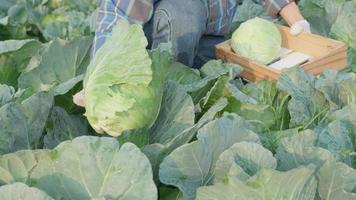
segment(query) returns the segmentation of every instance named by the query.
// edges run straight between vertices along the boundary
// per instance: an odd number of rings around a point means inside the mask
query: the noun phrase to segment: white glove
[[[83,107],[85,106],[84,95],[84,90],[79,91],[81,92],[76,93],[73,97],[73,102],[77,105]],[[93,129],[98,133],[104,133],[103,129],[102,129],[99,127],[93,126],[92,124]]]
[[[311,32],[310,27],[310,23],[309,25],[308,21],[304,20],[301,20],[296,22],[291,26],[290,33],[293,35],[297,35],[303,32],[309,33]]]

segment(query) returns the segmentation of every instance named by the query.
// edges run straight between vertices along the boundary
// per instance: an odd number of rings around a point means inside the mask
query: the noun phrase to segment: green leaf
[[[7,103],[13,100],[14,98],[15,93],[15,89],[13,87],[6,85],[0,84],[0,107],[1,107]]]
[[[17,79],[20,74],[27,66],[31,61],[33,62],[36,60],[32,57],[38,54],[38,52],[42,50],[43,45],[39,42],[35,40],[8,40],[0,42],[0,82],[10,85],[17,88]]]
[[[38,162],[48,155],[48,150],[32,150],[34,151],[27,150],[23,150],[13,153],[7,154],[0,156],[0,184],[3,185],[12,183],[17,182],[22,182],[30,185],[31,180],[30,175],[31,177],[31,172],[38,164]]]
[[[245,142],[240,142],[235,144],[221,154],[219,158],[216,163],[215,172],[215,176],[214,183],[222,182],[226,183],[229,179],[230,176],[236,176],[243,180],[249,178],[249,176],[252,176],[259,172],[262,168],[266,168],[275,169],[277,165],[277,160],[274,158],[272,153],[261,145],[257,143]],[[236,174],[237,171],[242,174]]]
[[[36,188],[32,188],[22,183],[15,183],[13,184],[7,185],[0,187],[0,199],[13,200],[35,200],[33,199],[40,200],[55,200],[49,196],[44,192]]]
[[[267,15],[267,14],[265,10],[262,5],[253,0],[244,0],[241,5],[239,5],[232,22],[232,28],[230,32],[232,33],[240,24],[248,20],[253,18],[258,17],[266,19],[271,19],[271,17]]]
[[[32,88],[35,92],[42,91],[48,91],[53,90],[57,94],[63,94],[70,90],[76,83],[82,80],[82,77],[79,77],[78,70],[80,66],[85,60],[89,51],[92,40],[90,37],[82,37],[68,42],[58,39],[53,40],[47,49],[43,52],[42,59],[38,66],[27,72],[21,74],[18,80],[20,88]]]
[[[27,21],[27,17],[26,5],[24,4],[18,4],[13,6],[8,10],[9,20],[11,23],[16,25],[23,24]]]
[[[224,75],[220,77],[217,80],[207,93],[205,97],[201,99],[200,105],[203,113],[216,103],[220,98],[229,96],[229,94],[226,88],[229,81],[229,77]]]
[[[320,195],[322,199],[329,200],[339,199],[348,200],[352,200],[356,198],[356,194],[355,190],[356,184],[356,170],[351,168],[345,164],[333,160],[329,160],[320,168],[319,175],[319,185],[318,190]]]
[[[241,104],[238,108],[234,107],[234,112],[248,121],[252,126],[254,131],[259,132],[269,131],[272,127],[276,125],[277,119],[278,121],[274,108],[268,105],[256,104]]]
[[[177,200],[181,198],[181,193],[178,189],[165,186],[163,186],[159,188],[159,199],[162,200]]]
[[[6,84],[8,85],[16,88],[17,86],[17,77],[19,76],[19,72],[17,71],[16,66],[12,65],[13,64],[11,60],[8,55],[0,55],[0,84]]]
[[[340,5],[342,5],[342,9],[336,14],[336,20],[334,24],[332,25],[331,29],[331,33],[334,37],[347,43],[351,48],[356,49],[356,23],[354,19],[355,19],[356,15],[356,5],[354,1],[348,1],[343,4]]]
[[[283,170],[288,170],[301,166],[299,165],[304,165],[313,164],[318,167],[322,166],[326,161],[333,159],[333,157],[331,153],[325,149],[315,146],[317,138],[317,134],[310,130],[308,130],[300,133],[296,133],[292,135],[289,135],[281,139],[279,146],[277,150],[276,157],[278,161],[278,169]]]
[[[197,200],[212,200],[219,199],[230,200],[243,199],[248,200],[263,199],[274,200],[297,199],[314,200],[317,184],[316,180],[313,175],[314,169],[306,167],[301,167],[285,172],[281,172],[270,169],[263,169],[255,176],[245,181],[242,181],[236,178],[226,183],[219,183],[212,186],[200,187],[197,193]]]
[[[167,79],[170,80],[176,81],[178,83],[183,85],[192,84],[200,80],[201,80],[199,71],[188,67],[180,63],[176,62],[174,62],[169,68],[167,75]]]
[[[221,60],[209,60],[200,70],[201,72],[203,77],[214,76],[218,75],[218,76],[226,74],[230,74],[231,78],[232,77],[231,79],[235,77],[242,72],[243,68],[235,64],[231,63],[225,63]]]
[[[158,116],[154,125],[150,130],[150,143],[157,143],[166,144],[170,142],[175,137],[180,133],[193,126],[195,118],[194,109],[194,105],[191,98],[182,87],[177,84],[173,82],[167,82],[165,86],[165,91],[162,102],[161,110]]]
[[[286,92],[291,96],[291,100],[289,101],[288,108],[291,118],[290,127],[304,126],[304,128],[315,125],[318,121],[321,118],[325,115],[327,110],[329,106],[325,98],[322,93],[315,89],[315,84],[316,78],[312,75],[305,72],[302,68],[298,67],[294,67],[283,71],[279,77],[277,84],[278,88]]]
[[[46,134],[44,137],[44,147],[51,149],[55,147],[60,143],[66,140],[71,140],[78,136],[87,135],[89,131],[87,130],[89,129],[88,124],[84,117],[76,115],[71,115],[66,112],[63,108],[55,106],[52,110],[48,120],[46,130]]]
[[[169,153],[178,147],[182,145],[187,143],[193,139],[197,131],[205,125],[213,120],[214,120],[218,113],[222,111],[227,105],[227,101],[225,98],[221,98],[201,117],[195,125],[190,128],[186,129],[180,133],[175,136],[172,141],[167,144],[168,152]]]
[[[331,113],[327,116],[330,121],[338,120],[347,121],[351,123],[355,126],[356,126],[356,118],[353,116],[356,116],[356,104],[354,103],[352,103],[339,110],[335,111]]]
[[[157,190],[153,181],[152,170],[148,160],[140,150],[134,145],[130,143],[126,143],[120,147],[117,141],[113,138],[86,136],[80,136],[71,141],[67,141],[62,143],[53,150],[22,151],[5,155],[0,157],[0,163],[14,163],[15,168],[11,168],[7,165],[3,165],[2,172],[0,175],[1,180],[6,181],[13,181],[7,176],[12,175],[16,176],[21,173],[22,180],[28,180],[27,184],[29,184],[44,191],[55,199],[90,199],[94,198],[125,199],[138,199],[157,200]]]
[[[38,148],[41,144],[40,140],[48,117],[53,104],[53,98],[51,94],[45,93],[38,93],[19,103],[11,102],[7,104],[0,108],[0,151],[2,154],[22,149],[27,149]]]
[[[155,177],[158,179],[159,167],[164,158],[174,150],[179,147],[189,142],[195,135],[198,129],[199,129],[204,125],[209,122],[213,120],[216,114],[222,110],[223,110],[227,103],[226,99],[220,99],[217,103],[208,110],[200,119],[197,123],[192,126],[180,131],[175,131],[175,134],[171,137],[169,143],[167,140],[167,144],[162,144],[156,143],[147,145],[142,148],[142,150],[146,155],[149,159],[151,163]],[[152,131],[151,134],[155,134]],[[160,182],[157,179],[156,182]]]
[[[183,199],[194,199],[195,197],[196,189],[200,186],[210,184],[214,176],[214,166],[220,154],[225,150],[237,142],[244,141],[259,142],[258,136],[253,132],[244,127],[244,124],[242,119],[235,115],[226,115],[223,117],[209,123],[200,129],[197,136],[198,140],[180,147],[175,150],[162,161],[159,172],[159,176],[162,183],[178,187],[183,192]]]
[[[32,42],[35,40],[29,39],[25,40],[12,40],[0,41],[0,54],[2,54],[12,52],[18,50],[24,46],[26,44],[30,42]]]
[[[323,93],[326,98],[329,102],[331,108],[335,109],[339,109],[349,104],[356,102],[356,91],[355,87],[356,81],[356,74],[352,73],[339,73],[336,71],[329,70],[322,73],[316,82],[316,88]]]
[[[338,161],[342,161],[351,166],[356,163],[356,127],[351,123],[347,121],[336,120],[331,122],[325,126],[318,126],[315,130],[318,134],[316,145],[326,149],[333,153]]]

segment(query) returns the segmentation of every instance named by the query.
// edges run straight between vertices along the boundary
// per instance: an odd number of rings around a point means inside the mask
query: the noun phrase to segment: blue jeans
[[[175,59],[180,62],[188,66],[197,68],[199,67],[209,60],[215,58],[215,51],[214,46],[217,44],[227,39],[222,36],[217,36],[205,35],[206,27],[208,19],[208,10],[204,0],[159,0],[155,5],[155,7],[152,19],[144,26],[145,32],[150,44],[150,48],[156,48],[160,43],[167,42],[171,42]]]

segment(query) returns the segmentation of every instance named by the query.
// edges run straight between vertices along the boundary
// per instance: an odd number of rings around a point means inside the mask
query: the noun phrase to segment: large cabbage
[[[231,41],[231,45],[234,51],[239,54],[250,59],[255,61],[259,63],[266,64],[272,61],[276,57],[279,52],[281,48],[281,42],[282,42],[280,33],[276,26],[271,22],[257,17],[241,24],[239,28],[233,33]]]
[[[163,86],[166,67],[169,65],[170,59],[168,52],[162,52],[158,49],[150,52],[152,58],[146,50],[147,42],[141,25],[131,25],[125,21],[120,21],[113,29],[112,35],[105,43],[102,48],[98,50],[89,67],[84,80],[84,85],[86,116],[89,122],[93,127],[100,128],[110,135],[115,136],[120,135],[123,131],[147,127],[151,125],[157,117],[161,102],[163,90]]]

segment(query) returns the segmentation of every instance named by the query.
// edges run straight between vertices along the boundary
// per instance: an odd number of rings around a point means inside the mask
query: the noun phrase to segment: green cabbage
[[[90,124],[96,128],[100,128],[112,136],[119,136],[123,131],[147,127],[151,125],[157,117],[161,102],[163,91],[163,86],[166,67],[168,66],[170,61],[168,52],[163,53],[158,49],[150,53],[145,49],[148,43],[143,31],[141,25],[131,25],[126,21],[121,21],[113,28],[112,35],[98,51],[89,66],[84,81],[84,92],[86,113],[85,114]]]
[[[250,59],[265,65],[275,59],[281,48],[281,43],[282,41],[280,33],[276,26],[271,22],[257,17],[241,24],[239,28],[233,33],[231,41],[231,45],[234,51],[239,54]]]

